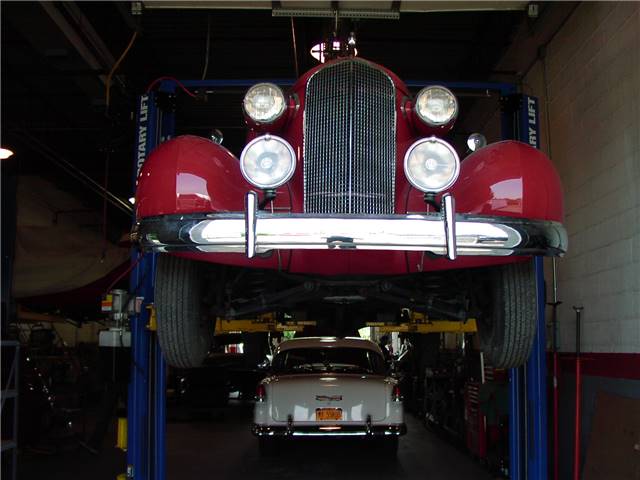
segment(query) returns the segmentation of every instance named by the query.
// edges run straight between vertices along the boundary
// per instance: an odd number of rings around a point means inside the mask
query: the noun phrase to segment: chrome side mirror
[[[467,140],[467,145],[470,151],[474,152],[486,146],[487,142],[486,138],[483,134],[477,133],[472,133]]]

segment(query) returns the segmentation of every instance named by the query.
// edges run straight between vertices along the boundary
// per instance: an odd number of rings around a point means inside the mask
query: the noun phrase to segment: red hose
[[[159,83],[165,80],[169,80],[174,82],[179,87],[188,95],[194,98],[196,97],[196,94],[188,90],[180,81],[173,77],[169,76],[163,76],[156,79],[150,83],[145,92],[148,93]]]

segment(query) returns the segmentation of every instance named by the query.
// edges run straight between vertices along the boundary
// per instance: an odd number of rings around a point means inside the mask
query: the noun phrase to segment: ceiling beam
[[[525,10],[529,2],[525,1],[498,0],[480,1],[414,1],[396,2],[388,1],[374,2],[350,1],[339,1],[339,10],[349,15],[354,11],[367,12],[390,12],[395,11],[412,13],[471,11],[502,11]],[[263,0],[244,1],[230,0],[147,0],[143,2],[145,8],[152,9],[216,9],[239,10],[272,10],[272,2]],[[289,10],[296,11],[309,10],[317,13],[322,12],[333,12],[330,1],[291,1],[281,0],[282,11]],[[376,7],[374,8],[363,8],[363,4]],[[395,3],[400,3],[399,9],[393,8]]]
[[[100,58],[102,64],[109,68],[110,68],[114,65],[116,60],[103,40],[85,15],[84,15],[75,2],[62,2],[61,5],[75,24],[77,30],[79,30],[91,45]]]
[[[115,62],[113,57],[99,36],[84,15],[79,11],[75,5],[71,5],[63,4],[72,17],[77,18],[82,26],[82,33],[88,38],[92,45],[93,49],[88,45],[78,31],[65,17],[53,2],[42,1],[40,4],[45,11],[90,68],[94,70],[105,71],[109,71]],[[107,77],[103,73],[97,76],[102,83],[106,85]],[[104,58],[97,58],[96,53],[97,53]]]

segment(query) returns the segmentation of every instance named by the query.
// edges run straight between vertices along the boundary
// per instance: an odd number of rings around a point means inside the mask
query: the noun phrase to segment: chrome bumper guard
[[[392,250],[425,251],[454,260],[458,255],[485,256],[533,255],[562,256],[566,252],[568,240],[565,228],[558,222],[507,217],[498,217],[455,213],[455,200],[450,194],[444,194],[442,201],[442,213],[394,215],[339,215],[272,213],[258,210],[258,200],[256,192],[248,192],[245,212],[158,216],[141,219],[131,236],[144,247],[160,252],[184,252],[189,251],[211,253],[245,252],[248,257],[278,249]]]
[[[330,436],[353,437],[369,437],[400,436],[406,434],[407,429],[405,424],[397,425],[374,426],[368,427],[365,425],[332,425],[322,426],[318,425],[306,426],[295,426],[289,427],[285,426],[261,425],[252,425],[252,433],[256,436],[261,437],[289,437],[312,436]]]

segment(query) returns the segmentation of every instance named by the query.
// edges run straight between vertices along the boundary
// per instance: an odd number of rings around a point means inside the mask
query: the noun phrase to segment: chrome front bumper
[[[248,192],[245,212],[180,215],[171,215],[143,218],[136,226],[131,236],[144,247],[160,252],[184,252],[189,251],[214,253],[245,252],[250,259],[257,254],[279,249],[323,249],[424,251],[454,259],[459,255],[492,256],[529,255],[563,256],[567,249],[568,240],[565,228],[558,222],[507,217],[498,217],[455,213],[455,203],[453,197],[447,194],[443,196],[441,213],[376,216],[370,215],[338,215],[271,213],[258,210],[258,200],[256,192]]]
[[[256,436],[261,437],[288,437],[311,436],[371,437],[400,436],[406,434],[407,429],[405,424],[397,425],[351,425],[329,426],[327,427],[318,425],[306,426],[283,426],[261,425],[254,424],[252,427],[252,433]]]

